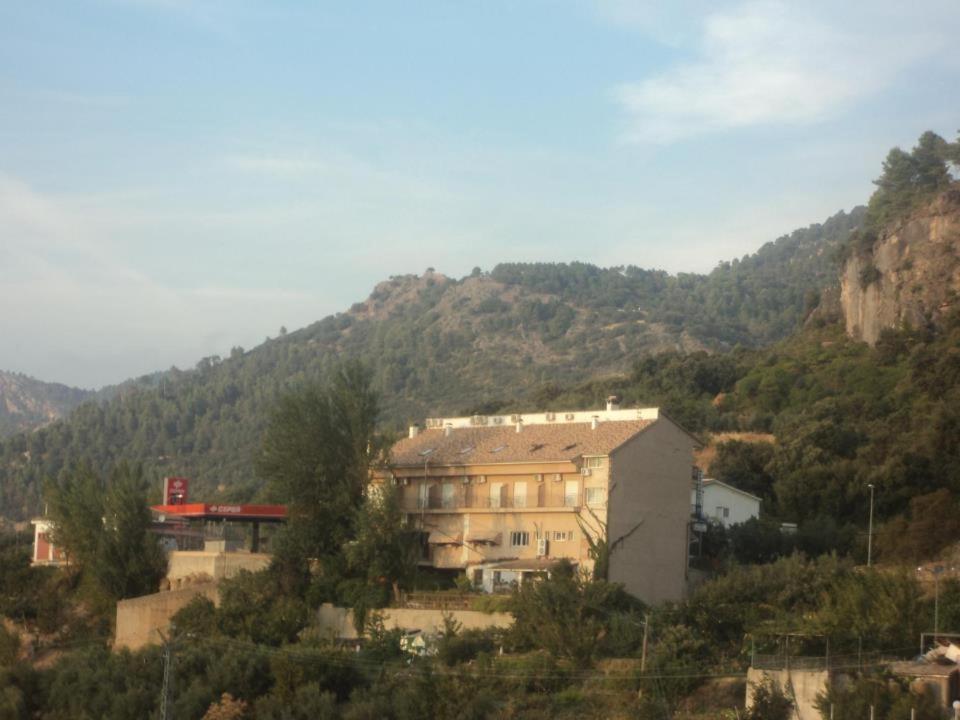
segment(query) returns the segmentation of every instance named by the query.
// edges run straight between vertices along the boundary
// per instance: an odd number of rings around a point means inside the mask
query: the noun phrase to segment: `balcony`
[[[499,498],[486,496],[470,498],[459,497],[449,498],[436,497],[404,499],[401,503],[401,507],[404,512],[446,512],[461,513],[482,510],[495,512],[500,511],[510,512],[527,511],[572,512],[580,510],[583,499],[578,495],[577,497],[569,496],[546,499],[535,497],[518,498],[504,497]],[[604,509],[603,505],[595,509]]]

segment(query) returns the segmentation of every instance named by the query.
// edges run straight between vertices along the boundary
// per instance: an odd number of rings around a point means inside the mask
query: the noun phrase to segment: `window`
[[[603,457],[584,457],[584,467],[591,468],[598,468],[602,467],[603,461]]]
[[[564,542],[573,540],[573,531],[572,530],[568,531],[553,531],[552,536],[552,540],[555,542]]]
[[[510,543],[512,547],[525,547],[529,545],[529,533],[526,531],[512,531],[510,537]]]
[[[422,509],[428,507],[429,499],[429,487],[425,481],[418,484],[418,507]]]
[[[605,504],[606,496],[605,489],[601,487],[593,487],[591,488],[586,488],[584,492],[585,494],[585,503],[589,506],[601,506]]]
[[[718,519],[724,519],[729,518],[729,508],[721,506],[717,506],[715,516]]]
[[[442,486],[442,495],[441,502],[443,508],[453,508],[455,503],[455,486],[451,483],[444,483]]]
[[[489,506],[492,508],[498,508],[502,507],[502,502],[503,483],[490,483],[490,496],[489,494],[490,501]]]
[[[527,506],[527,484],[524,482],[516,482],[514,485],[514,507],[522,508]]]
[[[579,482],[575,480],[568,480],[565,485],[564,500],[564,505],[570,507],[577,506],[579,498]]]

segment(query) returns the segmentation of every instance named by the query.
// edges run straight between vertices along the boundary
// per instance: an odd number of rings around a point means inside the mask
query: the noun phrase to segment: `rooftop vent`
[[[592,417],[591,424],[591,429],[595,430],[598,428],[599,424],[599,417],[595,415],[595,416]]]
[[[606,407],[607,411],[614,411],[619,410],[619,397],[615,395],[607,396]]]

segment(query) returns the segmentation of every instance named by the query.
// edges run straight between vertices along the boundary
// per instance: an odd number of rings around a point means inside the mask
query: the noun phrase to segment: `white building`
[[[705,518],[716,520],[725,527],[745,522],[751,518],[759,518],[761,500],[756,496],[715,479],[703,479],[702,484],[702,513]],[[691,504],[695,509],[696,503],[696,487],[691,492]]]

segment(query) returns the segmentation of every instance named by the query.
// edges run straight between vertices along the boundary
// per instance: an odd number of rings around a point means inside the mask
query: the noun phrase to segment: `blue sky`
[[[765,241],[867,200],[885,152],[931,128],[952,139],[960,125],[960,55],[956,51],[960,4],[952,0],[821,2],[634,2],[607,0],[451,3],[324,3],[229,0],[53,0],[0,5],[0,312],[0,367],[90,388],[175,364],[189,368],[202,356],[255,345],[284,325],[290,330],[350,306],[388,275],[423,272],[428,265],[454,277],[504,261],[582,261],[707,272],[719,261],[754,251]]]

